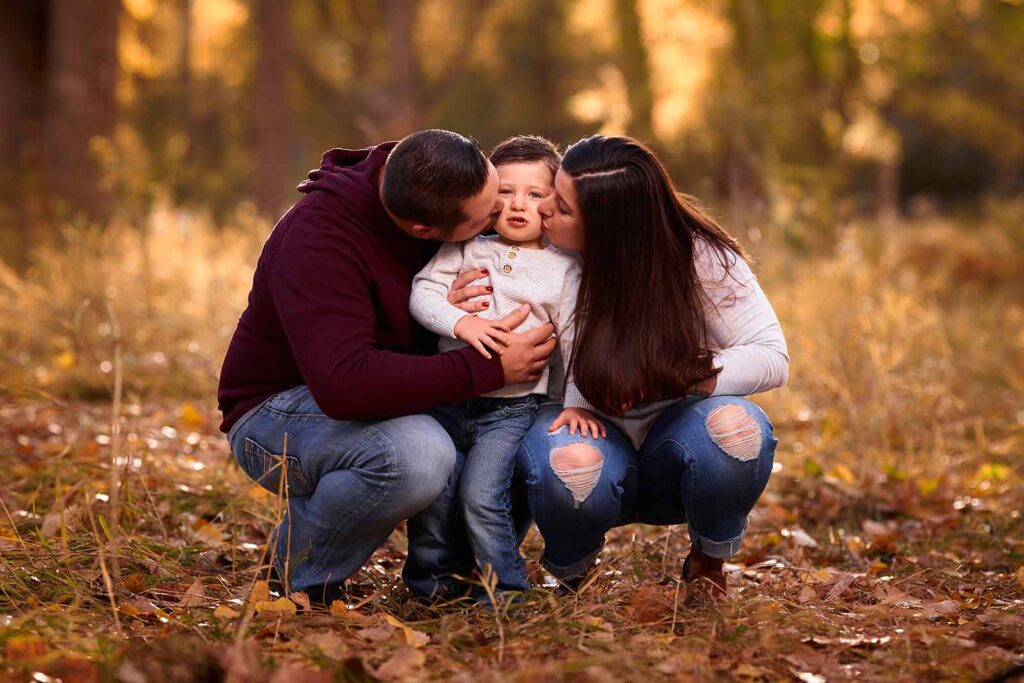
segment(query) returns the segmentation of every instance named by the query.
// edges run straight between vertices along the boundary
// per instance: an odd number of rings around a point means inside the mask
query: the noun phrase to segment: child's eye
[[[501,188],[503,189],[499,189],[499,195],[508,195],[512,194],[512,190],[505,188]]]
[[[529,197],[536,199],[543,199],[544,195],[538,192],[531,192]]]

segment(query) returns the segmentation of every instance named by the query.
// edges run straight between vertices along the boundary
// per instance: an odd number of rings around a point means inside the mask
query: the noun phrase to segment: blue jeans
[[[533,423],[542,397],[530,395],[512,398],[480,397],[461,404],[439,408],[430,412],[450,435],[458,454],[453,486],[441,494],[430,523],[409,536],[409,553],[404,574],[406,582],[417,594],[436,597],[447,591],[460,591],[464,587],[453,577],[467,575],[473,561],[483,575],[489,566],[497,579],[496,589],[522,591],[529,588],[519,547],[522,525],[513,519],[511,486],[516,455],[521,440]],[[443,528],[432,529],[433,523],[443,523]],[[442,520],[442,510],[449,518]]]
[[[337,421],[323,414],[306,386],[298,386],[275,395],[243,416],[231,429],[227,439],[240,466],[253,479],[273,493],[278,493],[284,453],[288,500],[287,514],[271,538],[276,545],[275,565],[283,577],[287,573],[293,591],[310,591],[343,581],[360,568],[403,519],[409,519],[410,537],[430,525],[431,506],[454,482],[456,450],[451,438],[432,416],[416,415],[378,421]]]
[[[692,396],[672,405],[658,417],[638,452],[619,429],[607,422],[607,439],[572,436],[566,427],[551,435],[547,430],[562,408],[556,405],[542,407],[535,423],[522,442],[517,459],[517,480],[525,481],[529,508],[546,543],[542,563],[554,576],[565,581],[585,574],[602,548],[607,530],[630,522],[663,525],[688,523],[692,546],[710,556],[724,558],[739,552],[749,513],[764,490],[770,476],[777,443],[770,420],[756,404],[740,397],[724,396],[707,398]],[[593,471],[577,475],[551,465],[554,451],[576,444],[589,444],[601,454]]]

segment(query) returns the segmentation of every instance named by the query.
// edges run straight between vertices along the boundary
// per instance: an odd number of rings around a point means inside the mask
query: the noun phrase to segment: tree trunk
[[[258,209],[264,216],[276,218],[291,194],[290,154],[291,136],[287,86],[290,49],[289,18],[290,0],[258,0],[256,17],[260,52],[255,85],[254,129],[257,155],[254,183],[254,193]]]
[[[46,4],[37,0],[14,0],[0,3],[0,94],[0,166],[0,208],[17,232],[16,244],[11,255],[19,266],[25,265],[27,254],[37,236],[34,229],[40,223],[38,193],[41,158],[41,129],[39,122],[42,116],[45,75],[47,17]]]
[[[637,0],[616,0],[615,7],[619,28],[619,41],[620,63],[626,83],[631,116],[629,125],[631,134],[649,144],[653,144],[653,104],[654,100],[650,77],[649,58],[644,38]]]
[[[116,121],[117,33],[121,0],[51,0],[48,45],[48,77],[43,131],[45,181],[49,201],[62,204],[64,209],[98,220],[106,218],[110,208],[110,197],[99,185],[100,172],[91,149],[95,137],[111,135]]]
[[[381,102],[381,135],[387,139],[398,139],[420,128],[423,120],[422,85],[422,74],[414,42],[414,32],[418,3],[413,0],[380,0],[381,13],[386,25],[388,40],[388,56],[390,76],[390,89],[387,95]]]

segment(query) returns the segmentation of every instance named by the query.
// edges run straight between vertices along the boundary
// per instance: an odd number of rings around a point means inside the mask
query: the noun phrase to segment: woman
[[[782,386],[788,376],[788,353],[779,322],[750,269],[740,245],[689,197],[677,193],[664,167],[649,149],[631,138],[593,136],[568,148],[555,180],[555,192],[541,204],[545,232],[554,245],[582,252],[584,264],[577,309],[577,334],[571,364],[584,401],[575,407],[594,410],[603,418],[597,435],[582,421],[557,417],[563,406],[544,407],[519,448],[517,471],[526,483],[530,509],[545,541],[544,566],[565,585],[575,588],[591,569],[610,528],[629,523],[688,524],[692,548],[683,566],[683,578],[720,595],[726,592],[722,561],[739,551],[748,515],[769,481],[776,443],[771,422],[758,406],[741,396]]]

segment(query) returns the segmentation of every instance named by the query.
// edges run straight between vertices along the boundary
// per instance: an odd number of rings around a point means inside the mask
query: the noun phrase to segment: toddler
[[[506,331],[496,322],[525,303],[531,309],[527,318],[516,331],[521,332],[550,322],[554,327],[566,372],[565,403],[585,406],[568,371],[573,338],[573,317],[581,268],[580,256],[544,243],[538,204],[551,192],[561,156],[551,142],[536,136],[517,136],[500,143],[490,156],[500,178],[499,194],[505,205],[495,224],[496,235],[482,235],[463,243],[446,243],[413,281],[410,303],[411,314],[423,326],[441,336],[440,351],[447,351],[470,343],[485,357],[501,352]],[[511,385],[459,405],[446,407],[433,412],[466,457],[456,498],[479,570],[496,574],[498,590],[528,590],[528,584],[511,517],[510,486],[519,442],[534,421],[539,406],[548,393],[549,369],[545,369],[537,382]],[[478,268],[487,270],[490,280],[488,308],[475,316],[447,302],[448,290],[460,273]],[[600,427],[591,412],[570,407],[558,418],[597,435]]]

